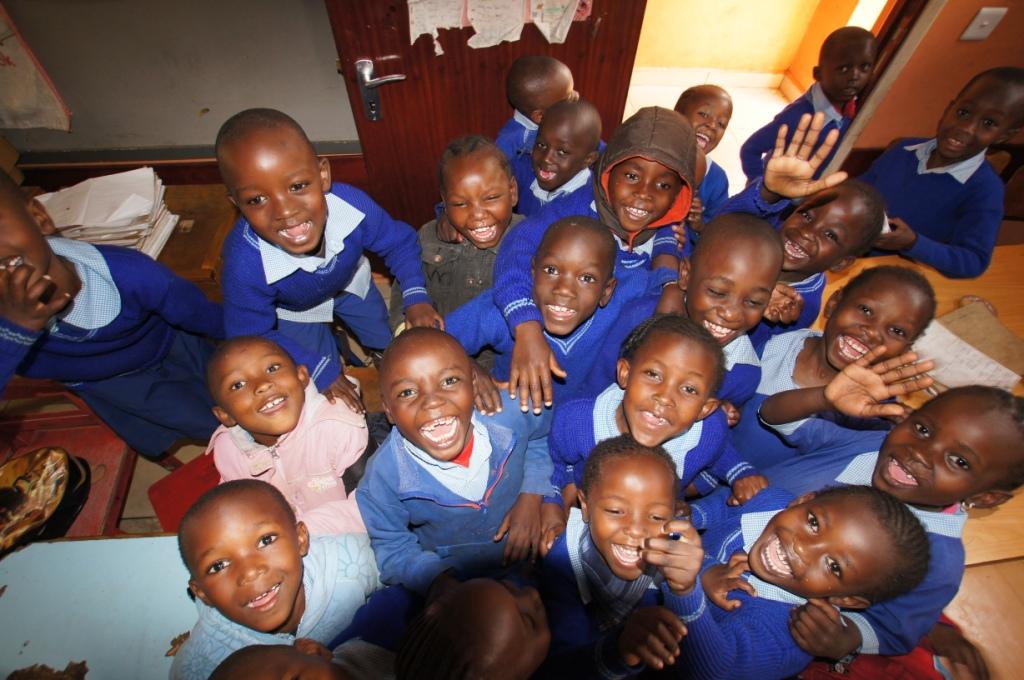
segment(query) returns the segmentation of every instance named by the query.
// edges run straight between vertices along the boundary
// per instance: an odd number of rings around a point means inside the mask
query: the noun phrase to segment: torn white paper
[[[519,40],[524,24],[525,0],[469,0],[469,20],[476,32],[466,43],[473,48],[483,48],[497,45],[505,41],[513,42]]]
[[[978,384],[996,387],[1010,391],[1021,378],[1010,369],[991,358],[957,336],[937,321],[933,321],[922,335],[914,344],[913,350],[923,359],[932,359],[935,363],[935,368],[928,373],[938,382],[949,388]]]
[[[439,42],[438,28],[461,28],[465,0],[408,0],[410,23],[410,44],[414,43],[422,33],[431,35],[434,43],[435,55],[439,56],[445,54]]]
[[[549,43],[556,44],[564,43],[578,7],[579,0],[534,0],[532,8],[532,21]]]

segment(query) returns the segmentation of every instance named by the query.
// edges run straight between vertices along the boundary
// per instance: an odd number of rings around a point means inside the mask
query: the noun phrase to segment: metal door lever
[[[406,74],[397,74],[374,78],[374,65],[372,59],[360,59],[355,62],[356,76],[364,106],[364,112],[369,120],[376,121],[381,119],[380,102],[376,89],[379,85],[406,80]]]

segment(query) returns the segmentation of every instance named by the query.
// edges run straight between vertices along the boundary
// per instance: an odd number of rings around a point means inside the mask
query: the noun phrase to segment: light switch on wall
[[[1009,9],[1005,7],[982,7],[978,12],[961,35],[959,40],[966,41],[980,41],[989,37],[994,29],[1006,14]]]

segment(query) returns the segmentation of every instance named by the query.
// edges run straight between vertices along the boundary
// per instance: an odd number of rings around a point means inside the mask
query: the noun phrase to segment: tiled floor
[[[706,83],[719,85],[727,90],[733,98],[734,110],[730,124],[718,146],[710,157],[725,170],[733,193],[746,184],[739,160],[739,150],[744,141],[755,131],[770,121],[789,101],[779,90],[780,75],[715,71],[706,69],[636,69],[627,96],[624,119],[641,108],[653,105],[672,108],[681,92],[692,86]]]

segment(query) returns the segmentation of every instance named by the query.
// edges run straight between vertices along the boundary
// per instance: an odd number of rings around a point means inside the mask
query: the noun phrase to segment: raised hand
[[[764,313],[764,319],[774,323],[787,324],[795,322],[803,311],[804,300],[801,294],[785,283],[777,282],[772,292],[771,297]]]
[[[888,360],[873,364],[885,351],[885,346],[879,346],[845,367],[825,388],[825,398],[833,408],[847,415],[860,418],[899,417],[906,414],[906,408],[898,403],[882,403],[891,398],[907,394],[929,386],[935,381],[924,373],[934,368],[934,362],[927,360],[916,363],[917,355],[912,351]]]
[[[726,611],[733,611],[741,606],[741,601],[728,598],[728,593],[735,590],[742,590],[752,597],[756,597],[756,589],[740,575],[749,570],[747,554],[741,550],[731,556],[728,563],[715,565],[706,569],[701,576],[702,587],[708,600],[715,605]]]
[[[834,147],[839,137],[839,130],[831,130],[815,152],[814,148],[825,122],[824,113],[818,113],[811,117],[809,113],[802,116],[788,144],[786,140],[789,130],[787,125],[780,125],[773,154],[766,164],[763,182],[764,188],[769,192],[785,198],[795,198],[807,196],[836,185],[846,179],[847,173],[838,171],[826,177],[815,180],[814,175]]]
[[[656,606],[642,608],[635,611],[628,617],[618,640],[618,647],[620,654],[628,666],[636,666],[642,663],[651,668],[659,670],[674,663],[680,652],[679,642],[686,633],[686,628],[676,615],[665,607]]]

